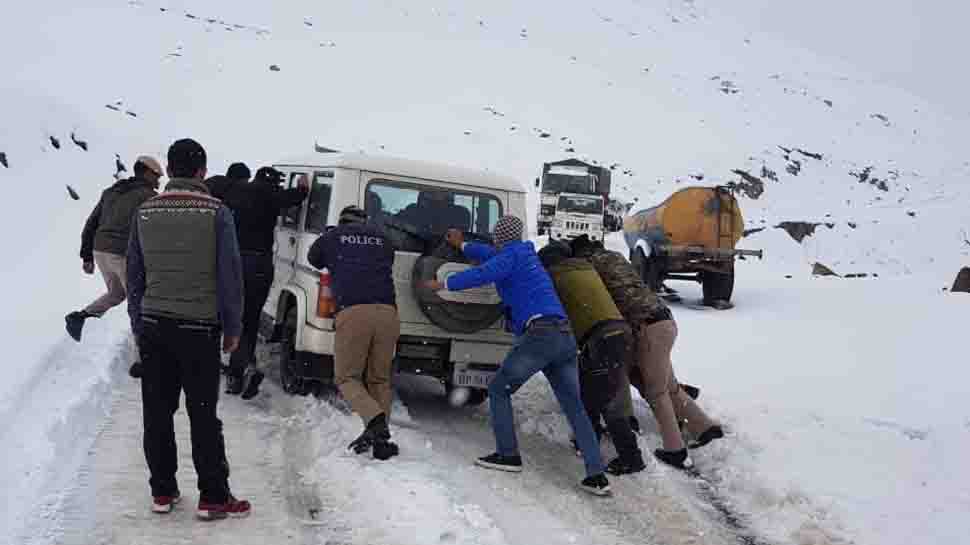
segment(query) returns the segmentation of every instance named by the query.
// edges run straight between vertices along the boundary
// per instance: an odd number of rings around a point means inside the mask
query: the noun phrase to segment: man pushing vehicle
[[[505,309],[507,325],[516,336],[516,342],[489,386],[490,414],[497,447],[495,453],[479,458],[475,464],[487,468],[511,472],[522,472],[522,463],[515,432],[511,396],[536,373],[543,372],[574,432],[585,462],[587,477],[579,484],[584,491],[601,496],[610,495],[610,489],[596,437],[580,396],[577,362],[577,345],[565,312],[548,275],[540,262],[532,242],[522,241],[523,221],[514,216],[503,216],[496,222],[493,234],[494,246],[474,242],[465,243],[463,233],[453,228],[447,232],[448,243],[463,251],[468,258],[482,264],[448,277],[444,283],[433,279],[424,283],[428,289],[458,291],[494,283]]]

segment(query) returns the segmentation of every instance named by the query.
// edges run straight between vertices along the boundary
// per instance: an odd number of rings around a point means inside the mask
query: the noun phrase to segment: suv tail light
[[[322,318],[332,318],[336,311],[336,302],[331,287],[331,282],[332,278],[330,272],[325,270],[319,274],[318,295],[316,313],[317,317]]]

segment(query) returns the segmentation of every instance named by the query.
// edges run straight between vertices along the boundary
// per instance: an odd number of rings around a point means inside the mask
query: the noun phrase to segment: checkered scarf
[[[524,225],[521,219],[514,216],[510,216],[506,215],[498,219],[493,232],[493,237],[495,245],[500,247],[511,241],[518,241],[522,240]]]

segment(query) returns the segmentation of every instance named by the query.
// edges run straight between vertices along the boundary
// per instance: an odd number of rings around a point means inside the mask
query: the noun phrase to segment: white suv
[[[285,183],[292,188],[303,175],[311,181],[309,198],[301,205],[284,212],[277,227],[274,253],[275,275],[267,302],[263,309],[263,330],[272,341],[283,342],[279,364],[284,390],[305,395],[333,378],[334,304],[329,272],[315,269],[307,262],[307,250],[329,225],[335,225],[340,209],[353,204],[365,209],[372,221],[382,224],[395,247],[394,279],[401,330],[396,356],[397,371],[438,377],[449,391],[460,387],[458,398],[474,404],[484,400],[487,385],[510,348],[514,337],[505,331],[499,298],[493,286],[461,292],[430,292],[419,286],[424,279],[442,279],[469,266],[442,241],[447,228],[461,228],[469,239],[487,238],[499,216],[510,214],[525,219],[525,191],[516,180],[490,173],[424,162],[360,154],[318,153],[273,165],[285,175]]]

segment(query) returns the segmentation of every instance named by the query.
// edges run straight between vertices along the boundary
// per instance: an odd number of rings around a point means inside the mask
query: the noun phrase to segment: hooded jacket
[[[482,264],[448,277],[446,283],[448,290],[457,291],[493,283],[505,307],[511,331],[517,336],[522,335],[529,320],[540,316],[566,318],[566,313],[558,297],[548,274],[542,265],[532,242],[512,241],[504,244],[499,251],[489,245],[478,243],[466,243],[463,248],[466,257]]]
[[[80,256],[84,261],[93,261],[93,251],[99,251],[124,256],[127,250],[132,217],[136,209],[143,203],[157,194],[154,185],[149,181],[132,177],[117,182],[103,192],[97,205],[88,218],[83,229]]]

